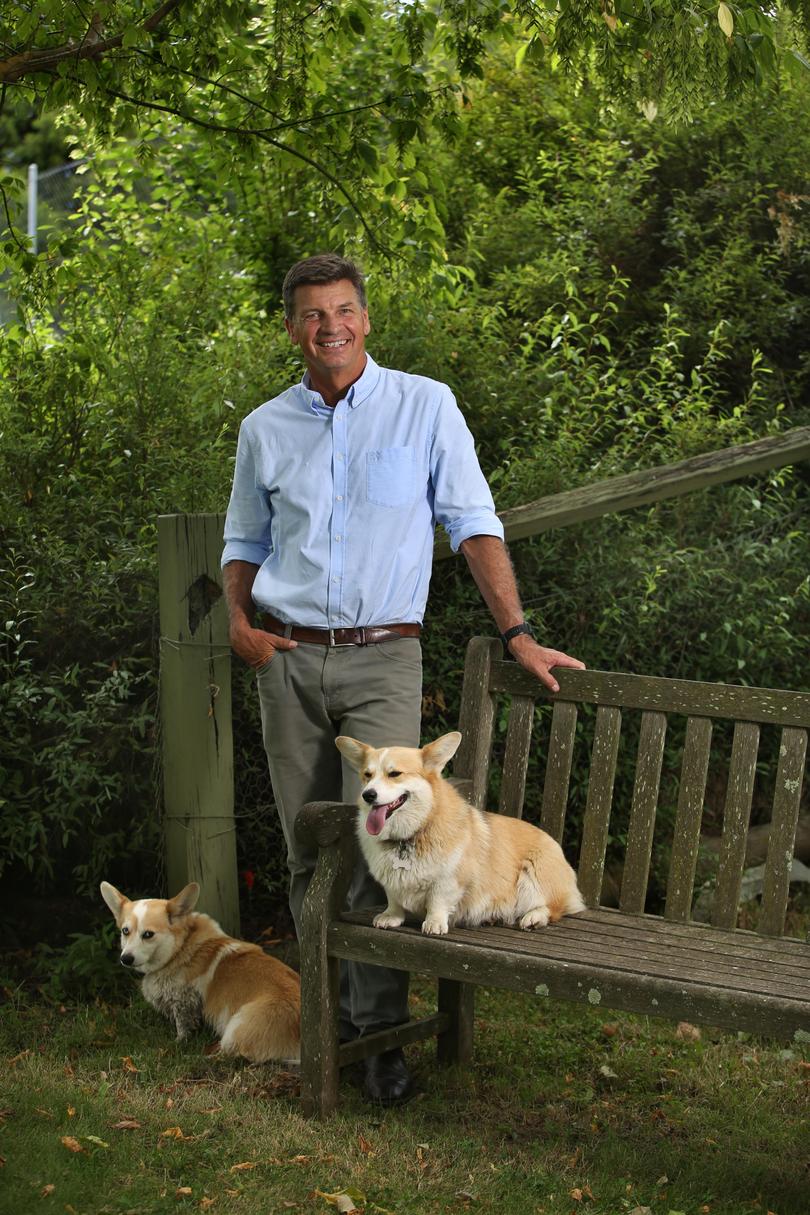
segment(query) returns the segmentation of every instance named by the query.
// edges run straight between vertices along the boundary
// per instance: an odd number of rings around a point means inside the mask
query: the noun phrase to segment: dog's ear
[[[360,772],[365,765],[367,753],[370,749],[366,744],[348,736],[338,736],[335,741],[338,748],[353,768]]]
[[[130,900],[107,881],[100,882],[100,892],[105,902],[111,911],[117,923],[120,923],[122,907]]]
[[[167,902],[167,912],[170,922],[190,913],[198,901],[200,890],[198,883],[192,881],[176,895]]]
[[[463,736],[456,730],[443,736],[421,749],[423,769],[427,772],[440,772],[456,752]]]

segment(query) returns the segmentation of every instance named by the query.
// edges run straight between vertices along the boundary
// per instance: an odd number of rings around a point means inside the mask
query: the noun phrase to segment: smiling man
[[[286,330],[307,366],[302,380],[255,410],[242,422],[222,560],[233,648],[257,673],[265,747],[288,852],[290,903],[296,928],[315,860],[294,838],[294,819],[305,802],[321,800],[356,801],[360,787],[357,775],[341,758],[333,742],[340,733],[359,737],[374,747],[419,745],[422,671],[419,635],[427,600],[436,522],[446,527],[453,549],[463,554],[512,656],[554,691],[553,666],[583,667],[579,661],[536,643],[524,618],[499,519],[476,457],[473,440],[450,389],[441,382],[379,367],[364,348],[370,329],[364,281],[354,262],[326,253],[295,264],[283,285]],[[407,1020],[407,975],[383,968],[348,964],[341,985],[342,1034],[346,1039]],[[410,1097],[413,1085],[402,1051],[388,1051],[366,1061],[365,1090],[370,1099],[390,1105]],[[352,909],[383,904],[385,897],[360,861],[348,898]]]

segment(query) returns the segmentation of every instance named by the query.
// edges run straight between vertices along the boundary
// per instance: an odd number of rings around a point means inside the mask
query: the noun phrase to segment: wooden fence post
[[[229,934],[239,934],[239,914],[234,807],[230,655],[227,614],[221,583],[220,560],[222,549],[223,515],[161,515],[158,520],[161,651],[160,705],[162,732],[166,867],[169,896],[193,879],[201,885],[199,909],[213,916]]]

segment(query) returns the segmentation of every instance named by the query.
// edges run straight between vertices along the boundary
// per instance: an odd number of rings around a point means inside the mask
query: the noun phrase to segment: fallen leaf
[[[215,1204],[217,1198],[211,1197],[202,1197],[199,1204],[200,1209],[206,1210]]]
[[[84,1150],[81,1146],[77,1139],[71,1136],[63,1136],[61,1139],[63,1146],[73,1153],[79,1153]]]
[[[128,1056],[126,1057],[121,1057],[123,1066],[126,1071],[133,1073],[138,1073],[139,1069],[134,1065],[132,1058]]]
[[[655,1185],[658,1187],[665,1186],[669,1184],[669,1180],[665,1173],[656,1181]]]
[[[192,1188],[187,1186],[178,1187],[175,1192],[175,1198],[179,1199],[191,1196],[192,1194]]]
[[[172,1097],[168,1097],[165,1103],[165,1107],[168,1111],[173,1107],[174,1103],[174,1099]]]
[[[124,1119],[112,1125],[112,1129],[127,1130],[141,1129],[142,1124],[135,1119]]]
[[[54,1193],[55,1189],[55,1184],[49,1183],[44,1186],[40,1192],[40,1197],[47,1197]]]
[[[461,1190],[456,1193],[456,1197],[468,1202],[476,1202],[477,1198],[475,1194],[469,1191]]]
[[[80,1137],[97,1146],[104,1148],[109,1148],[109,1144],[98,1137],[94,1135],[84,1135]]]
[[[182,1140],[184,1136],[181,1128],[178,1126],[168,1128],[161,1133],[161,1137],[173,1138]]]
[[[680,1022],[677,1026],[675,1033],[676,1038],[688,1041],[697,1041],[701,1039],[701,1031],[698,1027],[686,1022]]]
[[[9,1066],[15,1066],[20,1061],[24,1059],[31,1053],[30,1049],[26,1049],[21,1052],[9,1060]]]
[[[618,1031],[618,1025],[611,1023],[609,1024],[604,1024],[601,1028],[602,1034],[609,1037],[615,1036]]]
[[[289,1158],[288,1162],[293,1163],[309,1163],[312,1159],[312,1157],[307,1155],[297,1155]]]
[[[70,1118],[74,1117],[76,1113],[75,1107],[71,1106],[67,1106],[67,1116]]]
[[[617,1078],[617,1073],[611,1069],[608,1065],[602,1065],[599,1070],[600,1075],[606,1078]]]
[[[314,1192],[315,1196],[323,1199],[337,1208],[341,1215],[350,1215],[350,1213],[360,1210],[355,1200],[365,1203],[365,1196],[355,1190],[338,1192],[331,1194],[316,1189]]]
[[[583,1193],[582,1189],[574,1187],[569,1193],[569,1196],[576,1201],[581,1201],[583,1197]]]
[[[257,1167],[259,1162],[255,1161],[247,1161],[238,1163],[230,1167],[229,1172],[234,1173],[234,1172],[251,1170]]]
[[[366,1155],[372,1154],[373,1150],[371,1145],[367,1139],[360,1133],[358,1136],[358,1145],[361,1152]]]
[[[46,1109],[39,1107],[35,1107],[35,1112],[41,1115],[52,1120],[54,1116],[52,1112]]]

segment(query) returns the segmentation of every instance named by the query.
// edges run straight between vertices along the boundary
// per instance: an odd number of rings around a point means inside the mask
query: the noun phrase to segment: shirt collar
[[[353,409],[365,401],[373,393],[381,374],[379,366],[366,351],[366,365],[362,374],[349,389],[345,398],[347,405]],[[302,377],[301,385],[305,391],[310,408],[315,412],[321,412],[326,409],[322,396],[312,388],[308,369]]]

